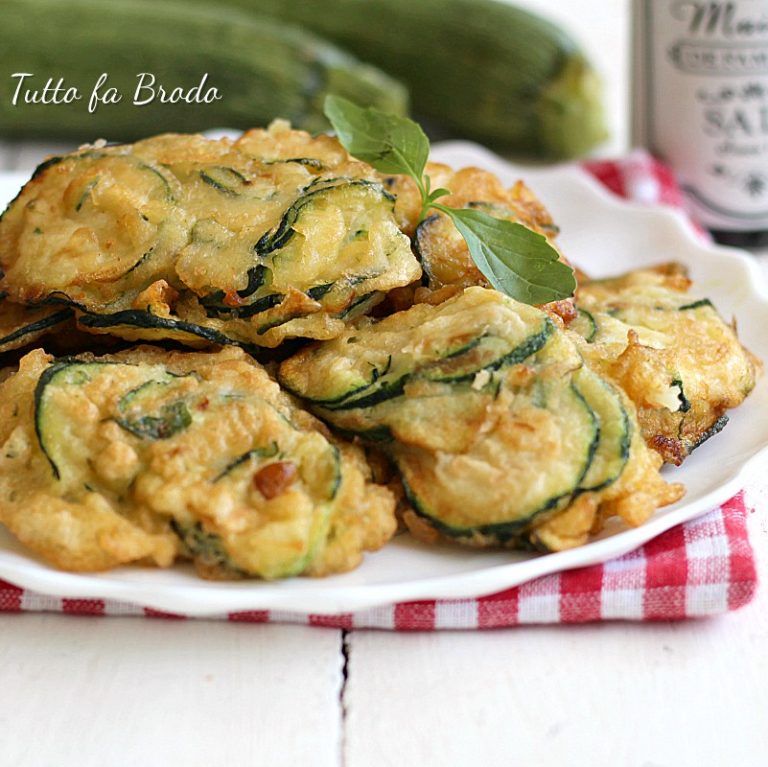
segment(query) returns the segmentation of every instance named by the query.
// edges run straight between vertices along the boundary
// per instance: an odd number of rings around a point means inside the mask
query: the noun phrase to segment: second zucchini
[[[164,131],[191,132],[217,127],[249,128],[282,116],[298,127],[317,132],[328,128],[321,108],[326,94],[335,93],[360,103],[398,114],[406,112],[407,91],[393,79],[313,35],[279,21],[256,18],[236,10],[171,3],[148,3],[114,0],[108,4],[92,0],[4,0],[0,32],[0,136],[9,137],[55,136],[80,141],[98,138],[126,141]],[[221,97],[208,103],[185,102],[161,103],[160,85],[168,96],[178,87],[187,95],[207,76],[198,99],[214,86]],[[108,77],[99,90],[101,97],[112,87],[122,97],[118,103],[102,103],[90,114],[88,110],[91,93],[104,72]],[[49,77],[52,89],[62,77],[59,103],[27,103],[35,90],[40,98]],[[62,104],[66,88],[76,88],[80,99]],[[29,73],[21,83],[15,73]],[[153,97],[152,101],[142,106],[133,104]],[[135,100],[138,85],[144,85]]]

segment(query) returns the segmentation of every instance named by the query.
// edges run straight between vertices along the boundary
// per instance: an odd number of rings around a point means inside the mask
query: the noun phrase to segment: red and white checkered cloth
[[[674,620],[718,614],[741,607],[753,598],[757,585],[755,559],[747,535],[744,493],[740,494],[701,517],[667,531],[635,551],[606,563],[549,575],[493,595],[462,600],[426,600],[384,606],[349,614],[319,615],[265,611],[245,611],[211,616],[223,620],[260,623],[279,622],[342,628],[374,628],[396,630],[477,629],[529,624],[576,623],[604,620]],[[584,167],[615,193],[638,200],[682,206],[682,198],[671,172],[643,152],[634,152],[624,160],[589,162]],[[26,590],[0,580],[0,612],[49,611],[73,614],[185,618],[147,608],[101,599],[70,599],[53,597]]]

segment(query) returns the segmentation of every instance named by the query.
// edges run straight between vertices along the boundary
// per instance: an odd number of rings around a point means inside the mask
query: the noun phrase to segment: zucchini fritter
[[[59,568],[78,571],[101,570],[134,560],[168,567],[178,555],[192,558],[204,577],[282,577],[302,573],[319,575],[351,569],[360,562],[364,550],[378,549],[395,533],[394,498],[388,490],[370,482],[370,473],[360,450],[331,438],[323,425],[293,404],[259,365],[235,348],[215,353],[173,353],[144,347],[110,356],[54,359],[37,350],[22,359],[19,372],[0,385],[0,519],[24,544]]]
[[[657,507],[676,501],[683,493],[680,485],[668,485],[657,472],[662,460],[646,447],[638,431],[633,407],[617,388],[586,367],[576,347],[546,313],[484,288],[473,287],[437,306],[422,304],[373,324],[363,319],[338,339],[306,348],[280,365],[280,383],[307,401],[312,410],[336,428],[384,448],[398,466],[412,509],[403,516],[410,529],[423,539],[443,535],[471,545],[535,545],[552,551],[578,545],[608,516],[618,515],[634,526],[647,519]]]
[[[488,282],[474,263],[463,237],[445,214],[434,210],[420,224],[418,220],[421,210],[421,198],[414,182],[406,177],[396,176],[388,179],[388,188],[396,194],[395,214],[402,229],[411,235],[423,269],[422,287],[412,291],[413,301],[437,303],[471,286],[488,287]],[[455,208],[472,208],[481,210],[493,217],[517,222],[547,238],[552,246],[557,247],[555,240],[559,230],[541,201],[521,180],[507,190],[496,175],[482,169],[471,167],[455,171],[443,164],[429,163],[426,172],[430,177],[432,188],[444,188],[450,190],[450,194],[439,201]],[[567,324],[575,313],[572,298],[543,305],[546,311],[560,316]]]
[[[343,331],[346,321],[376,304],[387,290],[412,283],[422,274],[407,238],[398,228],[393,212],[394,202],[370,166],[350,158],[335,139],[290,130],[285,123],[275,123],[267,130],[251,130],[235,142],[190,135],[162,135],[130,145],[90,146],[70,155],[53,158],[40,166],[0,221],[0,265],[5,273],[0,285],[13,301],[26,304],[60,302],[77,308],[78,322],[90,331],[116,334],[129,339],[172,339],[195,345],[236,343],[248,347],[274,347],[288,337],[331,338]]]
[[[635,404],[642,433],[648,444],[668,462],[678,465],[700,444],[721,429],[727,421],[726,410],[738,406],[753,389],[760,369],[760,362],[740,344],[734,326],[726,324],[708,299],[695,300],[687,292],[691,284],[682,266],[671,264],[632,272],[615,278],[582,282],[577,293],[579,316],[571,325],[583,355],[595,369],[622,388]]]

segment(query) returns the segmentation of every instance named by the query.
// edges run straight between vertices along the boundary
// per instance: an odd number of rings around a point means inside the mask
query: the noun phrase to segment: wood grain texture
[[[32,614],[0,616],[0,763],[5,767],[148,767],[156,765],[207,767],[218,765],[338,767],[341,719],[339,703],[342,663],[340,631],[305,627],[128,618],[97,618]]]
[[[718,767],[729,764],[753,767],[764,765],[768,746],[766,723],[768,663],[764,649],[768,640],[765,606],[756,605],[737,616],[673,625],[602,625],[578,627],[512,629],[483,634],[443,634],[408,636],[356,632],[351,639],[350,679],[346,692],[345,767],[387,767],[407,764],[500,767],[515,764],[548,767],[608,765],[627,767]]]

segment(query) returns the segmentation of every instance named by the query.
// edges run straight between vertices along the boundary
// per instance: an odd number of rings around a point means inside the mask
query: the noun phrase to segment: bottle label
[[[645,138],[650,148],[675,169],[695,215],[707,226],[737,231],[768,230],[768,0],[734,0],[727,2],[684,0],[644,0],[640,22],[643,28],[640,54],[645,64]]]

